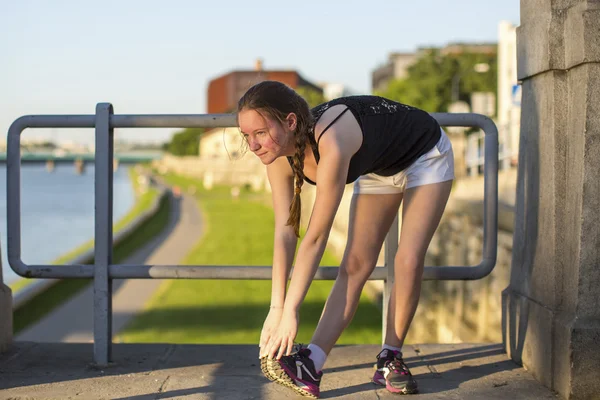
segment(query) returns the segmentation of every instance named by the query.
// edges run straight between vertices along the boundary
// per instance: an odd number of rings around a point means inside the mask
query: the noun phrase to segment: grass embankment
[[[256,344],[270,303],[271,282],[267,281],[234,280],[169,280],[163,284],[146,306],[146,310],[135,318],[117,338],[122,342],[220,343],[225,344]],[[272,261],[274,216],[271,208],[255,194],[242,190],[239,200],[232,200],[227,187],[217,187],[210,191],[203,190],[199,181],[178,176],[168,175],[164,179],[170,184],[179,186],[186,192],[190,186],[195,186],[197,198],[204,216],[204,236],[185,260],[185,264],[204,265],[270,265]],[[351,325],[342,336],[339,343],[379,343],[381,335],[381,311],[364,295]],[[297,341],[307,343],[315,328],[333,281],[313,281],[300,313],[300,326]],[[338,265],[339,261],[327,251],[320,265]]]
[[[38,320],[91,283],[92,279],[63,279],[42,293],[32,299],[14,312],[13,317],[14,333],[16,334]],[[162,231],[167,225],[169,218],[169,199],[165,197],[161,202],[157,214],[142,224],[122,241],[117,245],[113,247],[113,262],[118,264]],[[134,168],[130,168],[130,175],[137,197],[134,205],[130,211],[114,225],[114,232],[117,232],[145,211],[149,209],[159,194],[158,190],[152,187],[144,193],[139,192],[138,175]],[[55,260],[52,264],[64,264],[94,247],[92,240]],[[24,286],[35,280],[22,279],[10,286],[13,291],[18,290],[18,284]]]

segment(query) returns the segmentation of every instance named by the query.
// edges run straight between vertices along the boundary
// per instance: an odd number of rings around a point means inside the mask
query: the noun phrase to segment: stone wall
[[[235,186],[241,186],[248,185],[255,190],[270,190],[264,165],[254,156],[246,155],[237,159],[216,158],[204,159],[196,156],[176,157],[178,156],[165,155],[162,159],[155,161],[152,166],[162,173],[171,172],[177,174],[201,179],[206,187],[210,187],[214,184],[219,184]]]
[[[510,357],[520,363],[542,383],[569,399],[598,399],[600,392],[600,269],[600,180],[600,5],[599,0],[521,0],[521,24],[517,30],[518,76],[523,88],[518,178],[517,182],[513,256],[509,287],[503,292],[504,322],[504,346]]]
[[[424,281],[419,308],[407,338],[408,342],[425,343],[482,342],[500,342],[502,338],[502,325],[501,292],[508,286],[512,247],[512,231],[498,230],[498,249],[496,266],[490,275],[482,279],[473,281]],[[436,266],[475,266],[482,261],[483,231],[481,218],[469,208],[454,205],[447,210],[433,239],[427,255],[427,265]]]

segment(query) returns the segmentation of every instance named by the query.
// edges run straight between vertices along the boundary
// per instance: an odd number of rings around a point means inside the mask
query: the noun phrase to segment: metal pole
[[[460,86],[459,86],[461,78],[460,72],[457,72],[453,77],[451,83],[451,98],[453,103],[458,101],[459,99],[459,92]]]
[[[10,266],[18,275],[33,278],[89,278],[93,276],[95,267],[90,265],[26,265],[21,259],[20,214],[20,135],[25,128],[58,127],[94,127],[97,122],[104,124],[97,115],[36,115],[20,117],[10,126],[8,134],[7,165],[7,239],[8,259]],[[485,131],[484,186],[484,234],[483,259],[478,266],[447,266],[425,267],[423,280],[469,280],[483,278],[492,271],[496,262],[497,243],[498,169],[498,131],[493,121],[484,115],[468,113],[463,114],[431,113],[441,126],[456,126],[479,127]],[[270,267],[247,267],[232,266],[237,269],[221,266],[109,265],[109,278],[167,278],[226,279],[270,279]],[[112,128],[125,127],[223,127],[236,125],[235,114],[177,115],[112,115],[106,110],[108,125],[103,128],[107,133],[96,138],[97,141],[104,137],[108,139]],[[337,275],[337,268],[326,267],[318,270],[315,279],[334,279]],[[97,145],[97,154],[96,187],[102,186],[103,178],[98,179],[98,174],[102,172],[100,155],[103,145]],[[376,268],[370,280],[385,280],[387,271],[383,268]],[[108,180],[108,166],[112,166],[112,159],[105,148],[105,175]],[[107,182],[106,192],[97,191],[96,200],[101,193],[107,193],[112,184]],[[100,220],[97,229],[109,220]],[[103,201],[96,203],[102,208]],[[103,236],[97,236],[96,240],[101,240]]]
[[[382,319],[382,344],[385,344],[385,341],[387,329],[387,324],[389,309],[389,302],[394,285],[394,279],[395,275],[394,268],[394,264],[395,257],[398,247],[399,218],[397,213],[390,229],[386,237],[385,244],[385,266],[387,274],[384,283],[383,303],[382,308],[383,312]]]
[[[113,112],[112,104],[106,103],[101,103],[96,106],[95,139],[95,250],[94,275],[94,360],[97,365],[107,365],[111,361],[112,331],[112,280],[109,275],[109,267],[112,262],[112,245],[113,239],[112,222],[113,214],[112,210],[113,202],[113,130],[110,126],[110,119]]]

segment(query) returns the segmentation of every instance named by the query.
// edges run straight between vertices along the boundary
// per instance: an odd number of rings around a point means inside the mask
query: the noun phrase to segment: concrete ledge
[[[517,50],[519,62],[517,68],[517,74],[519,81],[544,72],[554,70],[567,70],[583,63],[600,62],[600,3],[592,0],[568,0],[558,1],[536,0],[521,1],[521,14],[523,22],[517,29]],[[523,40],[534,36],[537,40]]]
[[[507,289],[502,294],[503,309],[504,313],[503,323],[505,350],[511,359],[521,363],[533,376],[547,387],[554,387],[553,376],[553,331],[554,315],[552,311],[520,293]]]
[[[566,52],[565,59],[565,68],[568,69],[585,62],[600,62],[600,3],[596,1],[588,1],[581,2],[566,11],[566,18],[564,22],[564,44]]]
[[[119,344],[114,347],[115,366],[99,370],[90,365],[92,358],[92,344],[37,344],[29,342],[18,342],[10,353],[0,356],[0,398],[25,398],[29,399],[66,398],[96,399],[103,398],[136,400],[166,398],[189,399],[274,399],[297,398],[289,390],[269,381],[260,374],[257,346],[251,345],[213,345]],[[417,399],[556,399],[555,395],[536,381],[525,371],[507,358],[499,344],[473,345],[469,344],[449,345],[428,344],[405,346],[404,357],[419,384],[421,393]],[[383,388],[372,384],[373,364],[380,347],[376,345],[336,346],[325,366],[321,398],[373,399],[398,398]]]
[[[572,366],[570,391],[573,399],[582,399],[598,397],[600,393],[600,381],[598,378],[598,369],[600,365],[600,351],[598,351],[598,346],[600,342],[600,319],[591,320],[579,319],[574,322],[571,334],[571,358]]]
[[[11,289],[2,283],[0,276],[0,349],[0,353],[8,349],[12,342],[13,319],[12,310],[12,302]],[[1,276],[1,264],[0,266],[0,274]]]

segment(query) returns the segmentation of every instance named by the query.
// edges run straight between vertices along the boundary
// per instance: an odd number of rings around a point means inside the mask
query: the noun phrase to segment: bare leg
[[[452,181],[421,186],[405,190],[401,233],[398,251],[395,257],[395,278],[394,289],[390,298],[390,308],[385,343],[395,347],[402,347],[407,333],[417,308],[420,294],[425,255],[443,213],[452,187]]]
[[[348,240],[344,256],[340,266],[339,273],[325,306],[320,320],[311,342],[319,346],[326,354],[330,352],[336,342],[353,317],[357,308],[361,292],[367,280],[374,268],[384,240],[402,201],[403,194],[386,194],[382,195],[354,195],[351,206]]]

